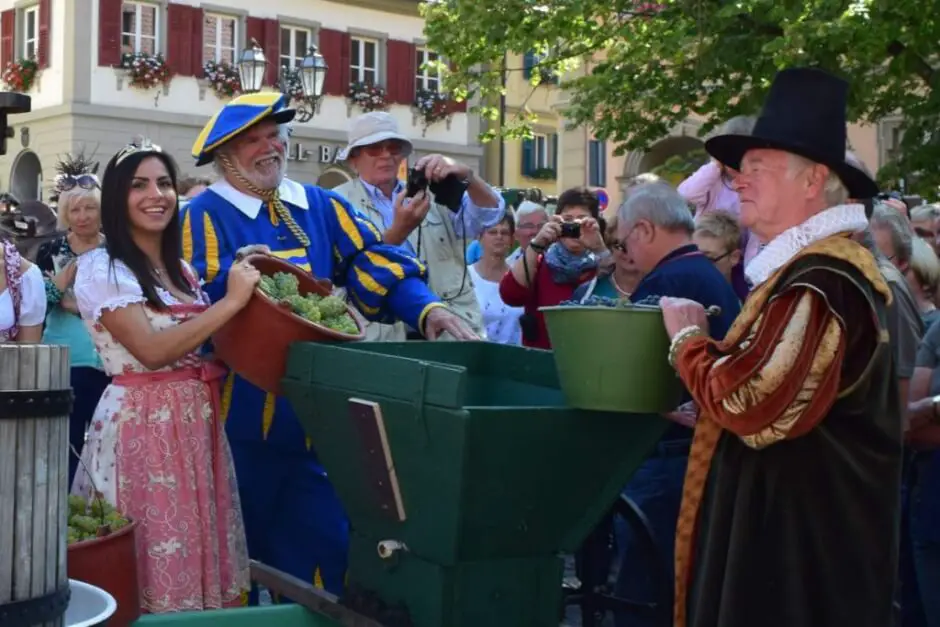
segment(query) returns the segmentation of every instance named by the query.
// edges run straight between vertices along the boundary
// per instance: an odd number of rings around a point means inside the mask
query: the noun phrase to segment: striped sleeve
[[[700,409],[722,427],[738,435],[747,446],[758,449],[805,434],[821,422],[836,400],[839,390],[841,367],[846,348],[845,330],[839,317],[830,308],[825,297],[812,289],[795,286],[773,299],[757,321],[747,339],[729,352],[723,353],[718,350],[715,342],[704,336],[695,336],[680,345],[676,357],[677,370]]]
[[[432,308],[444,306],[427,286],[427,269],[417,258],[401,248],[384,244],[378,228],[349,205],[347,201],[335,193],[330,192],[325,195],[330,205],[327,212],[336,267],[335,284],[346,288],[352,302],[368,320],[385,323],[401,320],[413,328],[422,330],[425,317]]]
[[[183,257],[195,270],[199,277],[204,283],[203,288],[213,302],[220,300],[225,294],[228,268],[233,264],[234,253],[226,243],[215,222],[201,203],[191,203],[182,210],[181,222]]]

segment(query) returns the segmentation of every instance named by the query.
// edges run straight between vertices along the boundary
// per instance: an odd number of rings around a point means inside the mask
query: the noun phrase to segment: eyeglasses
[[[528,231],[535,231],[540,230],[547,222],[543,222],[541,223],[521,223],[516,226],[517,230]]]
[[[55,187],[57,191],[62,192],[70,191],[78,187],[82,189],[89,190],[100,188],[100,184],[97,176],[90,174],[83,174],[78,176],[70,175],[60,175],[55,178]]]
[[[719,256],[713,257],[703,253],[706,258],[713,263],[716,264],[730,255],[732,251],[729,251]]]
[[[115,167],[132,155],[141,152],[158,153],[162,153],[162,148],[158,145],[152,143],[150,139],[142,138],[133,142],[120,151],[115,161]]]
[[[404,145],[402,142],[393,140],[387,140],[374,144],[361,147],[361,150],[371,157],[376,157],[380,156],[386,151],[392,156],[398,156],[404,152]]]

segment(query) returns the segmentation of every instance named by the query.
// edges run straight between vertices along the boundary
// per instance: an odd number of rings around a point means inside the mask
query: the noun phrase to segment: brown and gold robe
[[[897,566],[897,529],[902,439],[901,404],[884,320],[892,296],[869,252],[843,234],[812,243],[757,288],[722,343],[700,335],[687,340],[677,349],[676,368],[702,412],[690,456],[676,541],[676,627],[886,627],[890,625]]]

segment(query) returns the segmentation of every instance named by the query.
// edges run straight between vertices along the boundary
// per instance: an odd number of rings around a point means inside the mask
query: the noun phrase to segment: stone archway
[[[337,168],[328,168],[318,177],[317,185],[325,189],[333,189],[353,179],[351,177],[345,170]]]
[[[636,176],[649,172],[663,164],[673,156],[686,154],[703,148],[704,142],[698,135],[700,124],[698,120],[689,119],[673,129],[670,135],[657,142],[647,151],[634,151],[627,153],[624,163],[622,174],[618,179],[621,193],[625,195],[626,188]]]
[[[9,190],[20,202],[31,200],[42,200],[42,165],[37,155],[33,151],[23,150],[15,159],[11,171]]]

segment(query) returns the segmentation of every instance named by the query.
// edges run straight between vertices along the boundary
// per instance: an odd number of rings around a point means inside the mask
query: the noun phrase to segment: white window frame
[[[215,31],[216,35],[216,41],[211,43],[214,50],[212,59],[204,59],[204,61],[212,61],[218,64],[222,59],[222,52],[230,49],[221,45],[222,25],[223,21],[230,20],[234,25],[232,51],[232,63],[237,63],[241,50],[239,50],[239,43],[241,40],[241,21],[238,16],[221,13],[207,12],[204,18],[210,18],[215,19],[217,23]],[[203,36],[203,56],[208,43],[205,39],[205,33]]]
[[[142,43],[144,39],[153,39],[154,44],[153,46],[154,54],[161,54],[161,34],[160,29],[161,13],[159,5],[147,2],[143,2],[136,0],[124,0],[122,3],[122,17],[125,5],[134,5],[136,9],[135,16],[135,33],[125,32],[122,23],[121,42],[122,49],[124,37],[129,34],[133,39],[133,54],[140,54],[143,48]],[[153,9],[155,14],[154,23],[154,33],[152,36],[143,34],[142,29],[143,20],[142,19],[143,8]]]
[[[20,51],[23,59],[38,59],[39,27],[40,23],[39,4],[22,9],[22,47]],[[31,16],[33,20],[34,30],[32,38],[29,38],[28,23]],[[32,54],[28,53],[32,45]]]
[[[416,88],[420,90],[425,90],[432,91],[428,84],[432,81],[436,81],[436,87],[433,91],[440,93],[442,84],[442,79],[441,72],[428,69],[424,64],[429,62],[429,55],[437,55],[437,60],[441,60],[440,55],[425,47],[417,47],[416,52],[422,62],[416,64]]]
[[[285,59],[290,61],[286,64],[289,69],[295,69],[305,56],[309,47],[314,41],[314,33],[312,29],[298,26],[281,24],[279,35],[283,36],[283,31],[290,31],[290,55],[286,57],[280,49],[280,39],[279,42],[279,67],[285,67]],[[297,50],[297,34],[301,32],[305,33],[307,37],[307,47],[301,50]]]
[[[533,155],[532,164],[534,170],[545,169],[554,169],[556,164],[552,163],[554,153],[550,134],[533,133]]]
[[[350,82],[364,82],[366,71],[371,71],[375,74],[373,84],[377,85],[381,84],[381,76],[380,67],[381,63],[380,54],[380,42],[373,38],[361,36],[352,36],[350,39],[350,45],[358,46],[360,65],[353,65],[352,51],[350,49]],[[375,49],[374,59],[375,65],[371,67],[364,65],[366,44],[371,43]]]

